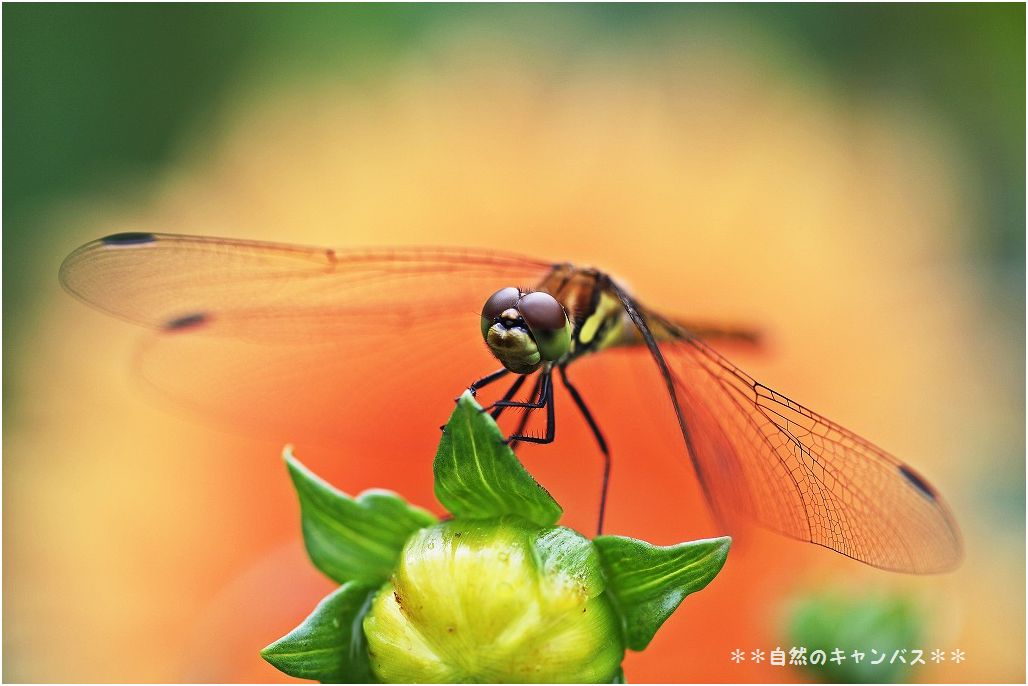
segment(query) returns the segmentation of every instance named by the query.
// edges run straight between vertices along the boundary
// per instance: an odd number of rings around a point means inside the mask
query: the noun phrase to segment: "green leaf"
[[[594,539],[606,577],[608,591],[612,594],[617,608],[623,617],[627,647],[637,651],[643,650],[649,643],[658,629],[674,611],[688,594],[701,590],[718,574],[726,560],[731,541],[729,537],[700,540],[667,547],[659,547],[634,539],[616,536],[601,536]]]
[[[312,613],[298,627],[282,638],[263,649],[260,654],[267,661],[285,674],[299,678],[317,680],[324,683],[370,683],[375,681],[371,669],[362,626],[364,616],[370,607],[377,589],[354,582],[345,584],[321,601]]]
[[[303,535],[308,554],[316,567],[336,582],[358,581],[378,585],[387,579],[395,567],[404,544],[416,530],[434,524],[437,520],[432,514],[410,505],[396,494],[382,490],[365,491],[355,499],[339,491],[315,475],[297,460],[287,447],[284,456],[300,501]]]
[[[514,514],[541,526],[551,526],[559,520],[562,510],[545,489],[532,478],[505,443],[498,427],[488,413],[484,412],[468,391],[458,401],[446,426],[434,460],[435,492],[438,499],[456,518],[489,518]]]

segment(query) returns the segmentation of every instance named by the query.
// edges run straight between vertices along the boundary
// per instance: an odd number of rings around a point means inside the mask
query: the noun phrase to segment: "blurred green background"
[[[264,590],[282,582],[281,567],[251,567],[273,542],[296,538],[291,514],[255,528],[252,518],[294,506],[275,463],[209,461],[208,436],[187,437],[181,425],[131,427],[165,439],[186,465],[159,458],[132,463],[138,445],[120,439],[94,398],[69,398],[60,369],[94,366],[68,386],[81,391],[128,369],[129,353],[113,344],[106,357],[76,347],[102,319],[57,291],[56,266],[69,249],[97,235],[107,207],[145,206],[184,165],[204,159],[204,144],[229,136],[247,102],[273,104],[281,89],[298,84],[357,86],[342,97],[372,89],[421,59],[441,42],[478,36],[478,50],[498,36],[529,56],[538,45],[553,69],[601,54],[609,65],[626,56],[699,40],[760,64],[773,61],[794,89],[825,105],[842,140],[875,103],[886,103],[903,126],[936,135],[972,203],[965,232],[940,229],[940,240],[955,241],[959,255],[918,254],[895,280],[900,289],[921,277],[919,256],[942,276],[967,276],[968,298],[937,307],[947,322],[972,322],[969,363],[952,350],[902,339],[902,330],[881,332],[899,362],[944,359],[956,372],[985,370],[967,397],[987,401],[967,409],[968,423],[941,437],[961,459],[951,499],[972,549],[996,557],[967,559],[952,606],[975,618],[933,617],[934,625],[961,625],[977,644],[1006,652],[998,664],[976,656],[967,671],[943,672],[946,679],[1023,681],[1022,659],[997,637],[1023,651],[1024,624],[1011,625],[999,609],[1023,599],[1024,474],[1025,320],[1025,5],[865,5],[262,5],[4,4],[4,177],[3,201],[4,446],[5,594],[18,594],[5,607],[5,679],[133,681],[269,679],[274,674],[248,671],[262,642],[251,635],[225,642],[215,657],[204,652],[218,610],[233,618],[250,599],[232,595],[234,579],[258,577]],[[170,617],[178,624],[164,636],[170,647],[137,648],[119,663],[98,655],[92,644],[128,640]],[[886,388],[870,377],[856,392],[888,415],[890,395],[909,400],[948,390]],[[236,479],[239,464],[255,465],[247,477],[259,493],[237,492],[231,505],[207,470]],[[931,402],[910,414],[910,435],[943,434]],[[176,555],[175,543],[190,552],[156,573],[145,557],[163,546]],[[860,347],[837,364],[841,380],[859,368]],[[86,599],[67,579],[82,578],[104,590]],[[282,613],[310,606],[307,600],[281,593]],[[852,152],[846,144],[830,147],[822,162],[834,164]],[[775,172],[742,175],[739,187],[749,191]],[[740,280],[734,297],[760,303],[761,294]],[[727,658],[707,678],[734,681]],[[888,359],[869,362],[889,380],[898,374]],[[671,644],[663,658],[670,669],[686,669]],[[694,246],[683,241],[668,253],[688,261]],[[936,158],[915,154],[911,182],[929,176],[916,160]],[[163,582],[171,589],[161,606],[149,594]],[[837,299],[852,285],[819,284]],[[202,229],[247,235],[245,225]],[[761,246],[760,228],[737,239]],[[910,589],[937,582],[944,589],[947,580],[911,580]],[[784,161],[796,172],[813,155]],[[929,454],[937,469],[950,453]],[[51,346],[40,342],[47,336],[70,337]],[[225,672],[226,654],[243,666]],[[245,216],[246,191],[233,207]],[[263,629],[289,624],[264,617]],[[139,516],[139,539],[126,534]],[[535,170],[531,162],[513,173],[527,176]],[[285,226],[277,240],[296,240]],[[826,227],[825,242],[841,240]],[[967,402],[950,390],[950,404]],[[127,408],[145,404],[131,395]]]

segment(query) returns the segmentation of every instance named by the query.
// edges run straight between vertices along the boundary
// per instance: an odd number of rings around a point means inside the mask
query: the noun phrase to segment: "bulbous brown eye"
[[[497,291],[491,296],[487,300],[482,310],[482,317],[490,322],[499,317],[501,313],[516,306],[521,295],[519,289],[514,287],[507,287]]]
[[[518,309],[525,321],[533,332],[551,332],[563,330],[567,323],[567,319],[564,309],[557,300],[547,293],[541,292],[534,292],[523,296],[518,304]]]

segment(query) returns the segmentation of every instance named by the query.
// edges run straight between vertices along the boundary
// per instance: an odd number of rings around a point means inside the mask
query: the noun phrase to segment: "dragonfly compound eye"
[[[571,340],[571,325],[561,304],[552,296],[544,292],[534,292],[524,295],[517,304],[517,308],[533,335],[542,358],[548,361],[555,361],[568,352]]]
[[[518,288],[512,287],[508,287],[499,290],[489,297],[482,309],[481,318],[482,331],[484,336],[494,321],[498,319],[503,312],[516,307],[521,294]]]

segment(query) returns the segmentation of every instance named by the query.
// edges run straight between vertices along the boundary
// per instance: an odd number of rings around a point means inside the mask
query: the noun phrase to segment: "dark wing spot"
[[[207,315],[203,313],[195,313],[171,319],[163,325],[163,331],[174,332],[179,332],[184,330],[195,329],[208,323],[209,319]]]
[[[125,232],[123,233],[113,234],[100,239],[103,244],[114,246],[123,246],[143,244],[153,242],[157,239],[153,233],[135,232]]]
[[[918,474],[910,468],[905,465],[900,465],[898,468],[900,473],[915,487],[930,499],[935,500],[936,496],[934,489]]]

